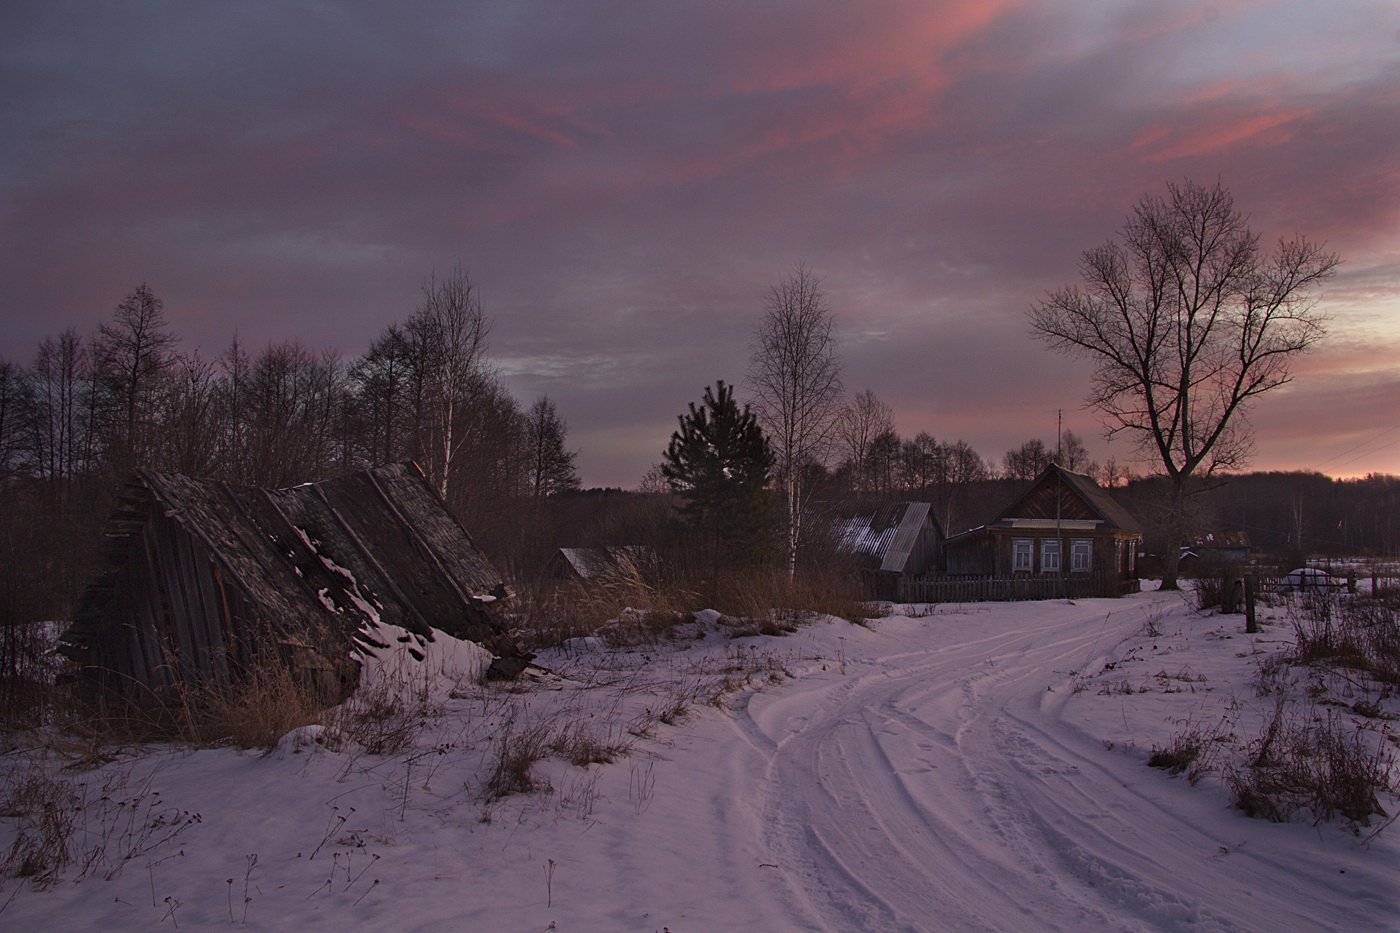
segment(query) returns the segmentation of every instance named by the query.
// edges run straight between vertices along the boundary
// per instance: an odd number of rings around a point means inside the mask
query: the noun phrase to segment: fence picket
[[[897,585],[897,601],[928,603],[1043,600],[1061,598],[1119,597],[1137,585],[1137,580],[1120,580],[1117,576],[1097,575],[1089,576],[1056,577],[1006,576],[958,577],[918,577],[902,578]]]

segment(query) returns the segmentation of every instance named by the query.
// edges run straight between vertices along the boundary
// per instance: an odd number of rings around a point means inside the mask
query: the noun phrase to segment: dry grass
[[[193,744],[213,744],[227,739],[239,748],[271,750],[282,736],[293,729],[317,721],[325,704],[324,699],[296,681],[291,671],[279,664],[259,668],[235,687],[225,691],[209,691],[191,701],[186,722],[191,733],[187,739]]]
[[[685,615],[677,606],[695,606],[698,596],[682,588],[664,587],[648,579],[634,562],[622,555],[608,571],[586,581],[552,581],[518,588],[514,612],[521,639],[527,648],[536,650],[558,647],[571,639],[599,634],[606,626],[617,639],[636,637],[638,644],[683,620]],[[630,633],[614,623],[625,615],[635,624]]]
[[[1197,721],[1188,718],[1164,747],[1154,746],[1147,762],[1149,766],[1162,769],[1173,775],[1185,773],[1189,782],[1194,785],[1215,768],[1222,743],[1226,740],[1229,727],[1228,719],[1223,719],[1212,729]]]
[[[75,685],[55,688],[51,706],[50,723],[67,734],[97,747],[149,742],[167,742],[200,748],[231,743],[240,748],[271,749],[284,734],[299,726],[317,722],[322,711],[336,701],[301,681],[289,668],[274,658],[252,663],[231,683],[181,684],[140,692],[138,700],[101,695]]]
[[[71,781],[57,777],[43,760],[29,762],[8,776],[4,795],[0,800],[0,817],[14,819],[16,828],[16,837],[0,866],[5,876],[29,879],[40,886],[51,884],[78,854],[74,835],[82,805],[80,789]]]
[[[610,763],[628,751],[628,744],[605,737],[600,737],[592,726],[579,722],[563,727],[551,740],[549,749],[576,767],[585,767],[589,765]]]
[[[431,674],[425,670],[410,667],[406,672],[388,673],[381,669],[362,675],[360,687],[342,703],[316,715],[311,721],[325,725],[325,743],[338,748],[352,744],[370,755],[394,755],[409,748],[432,720],[442,715],[442,704],[434,698],[431,688]]]
[[[862,625],[871,614],[864,600],[864,587],[859,577],[840,569],[800,574],[795,580],[780,568],[732,575],[720,582],[713,607],[730,615],[751,620],[755,629],[747,634],[777,635],[793,631],[802,621],[823,616],[831,616]]]
[[[766,567],[726,570],[714,579],[656,581],[624,557],[608,571],[586,581],[556,582],[520,588],[516,619],[524,642],[532,649],[559,647],[572,638],[598,635],[613,647],[653,643],[672,637],[693,619],[693,609],[713,608],[737,623],[729,627],[731,636],[788,634],[806,619],[829,615],[862,624],[870,615],[860,577],[844,565],[809,569],[793,581],[783,569]]]
[[[1322,595],[1309,597],[1293,608],[1290,617],[1298,645],[1291,660],[1303,663],[1325,663],[1364,672],[1385,684],[1400,685],[1400,596],[1392,594],[1378,598],[1338,598]]]
[[[551,726],[547,723],[523,723],[513,716],[504,723],[493,744],[491,773],[485,785],[485,793],[488,799],[495,799],[515,794],[526,794],[545,789],[549,786],[537,780],[532,772],[536,763],[548,756],[551,746]]]
[[[338,747],[352,744],[371,754],[392,754],[405,748],[440,706],[430,696],[431,675],[420,665],[409,666],[408,673],[386,674],[381,671],[363,675],[355,691],[341,703],[298,678],[295,672],[273,658],[250,667],[234,684],[177,687],[148,695],[143,703],[114,707],[100,702],[78,709],[61,724],[73,735],[85,736],[94,743],[111,745],[151,741],[172,742],[198,748],[228,744],[239,748],[271,751],[284,736],[301,726],[325,726],[321,741]]]
[[[1378,745],[1367,742],[1365,730],[1355,726],[1349,729],[1343,717],[1331,711],[1300,717],[1287,717],[1281,703],[1251,748],[1246,764],[1228,769],[1224,778],[1233,795],[1235,805],[1248,815],[1283,822],[1302,810],[1310,811],[1318,821],[1342,817],[1359,826],[1368,825],[1372,815],[1386,816],[1378,795],[1395,789],[1390,776],[1395,764],[1394,756]]]
[[[42,748],[30,754],[7,774],[5,793],[0,799],[0,815],[15,821],[16,835],[0,866],[6,877],[23,878],[40,887],[51,884],[71,867],[77,880],[91,876],[112,880],[129,864],[171,845],[190,827],[202,821],[200,815],[168,806],[153,787],[155,771],[148,771],[143,779],[134,779],[132,767],[110,769],[87,780],[63,776],[65,769]]]

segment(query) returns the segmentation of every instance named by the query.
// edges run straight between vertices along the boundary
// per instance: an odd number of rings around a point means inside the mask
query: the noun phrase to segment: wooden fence
[[[896,601],[931,603],[1044,600],[1062,598],[1116,597],[1139,590],[1139,580],[1125,579],[1112,575],[1093,574],[1061,577],[1051,576],[939,576],[916,578],[901,578],[898,585]]]

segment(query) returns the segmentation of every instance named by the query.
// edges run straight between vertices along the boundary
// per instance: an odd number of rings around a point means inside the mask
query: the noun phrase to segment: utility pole
[[[1057,409],[1057,433],[1056,474],[1057,484],[1056,499],[1055,535],[1059,557],[1058,572],[1062,586],[1062,596],[1068,601],[1068,578],[1064,564],[1066,556],[1061,533],[1061,513],[1063,497],[1062,432],[1062,409]]]

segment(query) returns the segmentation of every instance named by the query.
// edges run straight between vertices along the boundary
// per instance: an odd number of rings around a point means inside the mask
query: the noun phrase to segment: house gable
[[[1125,578],[1135,575],[1135,546],[1142,536],[1136,520],[1089,477],[1050,466],[992,522],[951,538],[947,544],[947,566],[950,574],[966,575],[1067,574],[1114,573]]]
[[[1120,531],[1129,534],[1141,534],[1137,522],[1103,488],[1098,486],[1090,477],[1065,470],[1052,464],[1043,470],[1027,491],[1000,514],[994,524],[1007,525],[1019,520],[1042,521],[1074,521],[1097,522],[1103,530]]]

